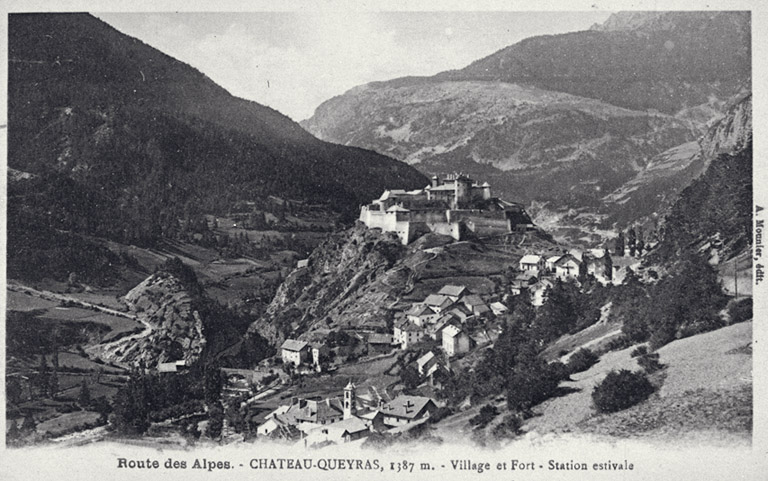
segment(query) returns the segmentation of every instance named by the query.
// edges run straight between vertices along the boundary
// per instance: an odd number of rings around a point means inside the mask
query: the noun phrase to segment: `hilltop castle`
[[[442,180],[436,176],[432,177],[430,185],[422,189],[412,191],[398,190],[386,190],[380,198],[367,205],[362,206],[359,220],[366,224],[369,228],[379,228],[385,231],[396,233],[405,246],[418,237],[429,232],[447,235],[459,241],[471,236],[484,237],[507,234],[519,227],[527,227],[533,224],[522,205],[508,202],[492,197],[490,185],[486,182],[480,185],[468,177],[460,174],[454,174]]]

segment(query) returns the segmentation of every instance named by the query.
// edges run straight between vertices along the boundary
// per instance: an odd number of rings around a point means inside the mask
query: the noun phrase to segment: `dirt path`
[[[124,311],[117,310],[96,304],[81,300],[77,298],[49,291],[33,289],[31,287],[8,283],[7,289],[15,292],[26,293],[45,299],[50,300],[66,302],[70,302],[79,306],[100,311],[112,315],[138,321],[135,315]]]

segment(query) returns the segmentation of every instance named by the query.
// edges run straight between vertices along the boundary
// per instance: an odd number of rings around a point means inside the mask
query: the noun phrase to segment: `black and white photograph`
[[[560,5],[452,2],[374,4],[345,2],[223,2],[194,3],[12,3],[5,13],[2,63],[7,72],[0,132],[4,162],[4,440],[2,468],[11,479],[155,478],[320,479],[614,479],[764,479],[768,455],[760,406],[765,404],[765,352],[759,319],[764,275],[761,167],[753,161],[753,81],[757,111],[766,108],[764,71],[758,60],[766,15],[756,2],[661,4],[650,2]]]

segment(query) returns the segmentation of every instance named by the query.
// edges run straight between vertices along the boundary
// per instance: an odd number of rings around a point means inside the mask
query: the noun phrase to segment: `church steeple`
[[[344,419],[348,419],[356,415],[355,385],[350,381],[344,389],[343,400],[343,411]]]

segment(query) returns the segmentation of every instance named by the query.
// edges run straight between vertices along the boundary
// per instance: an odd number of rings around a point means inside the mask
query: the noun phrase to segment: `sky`
[[[153,13],[93,13],[98,17],[125,34],[135,37],[173,57],[195,67],[234,95],[270,106],[297,121],[309,118],[319,104],[358,85],[410,75],[432,75],[445,70],[460,68],[528,37],[584,30],[608,18],[610,11],[556,12],[324,12]]]

